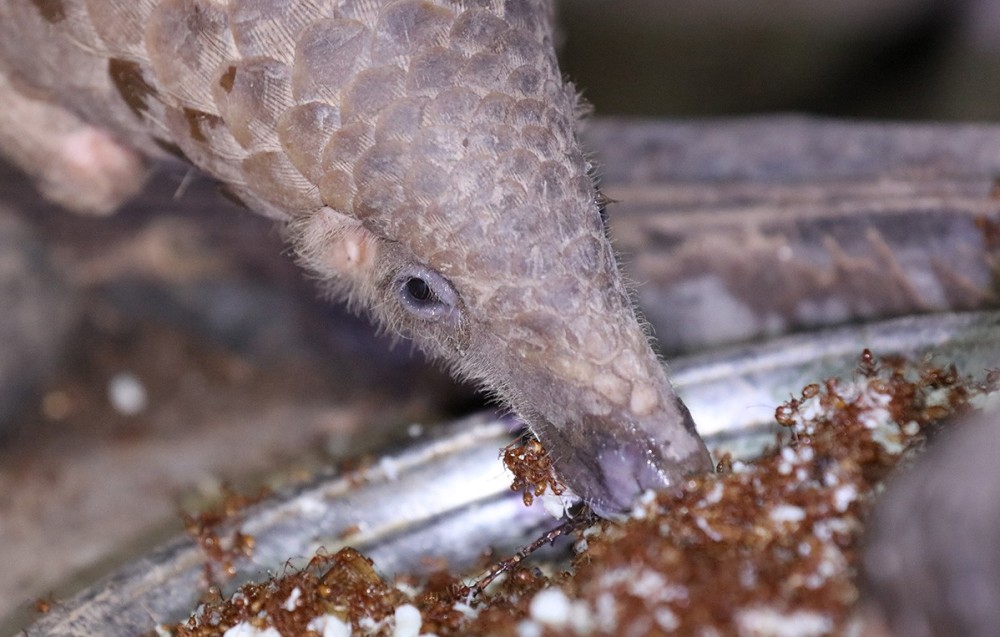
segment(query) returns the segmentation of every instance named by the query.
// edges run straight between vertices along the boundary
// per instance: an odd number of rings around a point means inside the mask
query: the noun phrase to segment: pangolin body
[[[302,262],[346,299],[512,406],[549,450],[564,481],[601,513],[621,511],[643,490],[672,485],[684,475],[711,467],[707,452],[648,342],[619,274],[577,136],[577,101],[573,88],[562,79],[554,53],[551,3],[545,0],[4,0],[0,5],[0,89],[12,105],[0,119],[0,147],[53,191],[67,181],[51,172],[63,163],[111,178],[78,180],[80,191],[105,189],[89,198],[85,192],[54,195],[78,207],[110,207],[141,182],[132,157],[177,154],[212,175],[248,206],[283,223]]]

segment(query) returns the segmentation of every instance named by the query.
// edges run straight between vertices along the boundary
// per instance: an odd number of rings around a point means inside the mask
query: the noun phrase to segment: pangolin
[[[322,279],[328,289],[448,366],[457,377],[473,380],[514,410],[547,448],[563,481],[601,515],[625,511],[644,490],[669,487],[691,472],[711,470],[711,460],[686,408],[673,391],[619,273],[589,161],[578,140],[578,94],[560,73],[553,41],[554,9],[550,0],[1,0],[0,5],[0,148],[40,184],[42,190],[70,207],[107,211],[140,187],[142,159],[177,155],[213,176],[241,202],[283,224],[299,260]]]

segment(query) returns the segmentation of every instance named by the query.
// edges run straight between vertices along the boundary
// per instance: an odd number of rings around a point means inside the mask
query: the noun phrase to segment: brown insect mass
[[[173,630],[179,635],[218,635],[239,621],[278,627],[282,634],[297,634],[317,614],[332,613],[355,628],[385,622],[373,634],[391,634],[394,608],[411,603],[421,612],[422,631],[443,635],[517,635],[526,621],[548,635],[692,634],[714,630],[719,634],[754,634],[755,628],[780,622],[793,634],[841,634],[865,619],[854,614],[859,594],[856,580],[860,538],[879,485],[897,464],[922,447],[931,428],[938,427],[942,416],[966,412],[974,395],[995,389],[995,379],[978,384],[956,373],[952,367],[894,361],[882,362],[866,351],[853,382],[833,380],[806,386],[801,395],[786,403],[797,437],[777,441],[777,447],[749,465],[723,457],[723,472],[689,479],[678,492],[662,494],[626,523],[602,522],[578,533],[578,553],[568,571],[543,575],[524,557],[488,569],[488,576],[503,569],[507,576],[473,597],[456,574],[439,573],[421,589],[408,579],[399,587],[377,575],[368,560],[348,549],[334,556],[319,556],[307,570],[244,588],[236,603],[218,601],[199,615],[212,621],[192,621]],[[539,591],[558,587],[576,614],[575,621],[545,622],[533,613],[532,603]],[[292,612],[280,606],[297,586],[302,600]],[[873,418],[885,421],[873,428]]]
[[[556,476],[551,459],[539,441],[530,437],[526,437],[512,443],[503,449],[502,454],[503,463],[510,470],[514,477],[511,487],[511,491],[522,491],[525,506],[531,506],[536,496],[549,492],[555,495],[562,495],[565,491],[565,487]]]
[[[229,537],[221,537],[217,529],[224,523],[238,518],[242,510],[265,497],[268,491],[264,490],[254,496],[247,496],[237,493],[228,487],[224,487],[223,499],[217,507],[199,513],[184,516],[185,531],[198,543],[206,558],[204,571],[206,586],[210,590],[230,579],[235,573],[235,566],[238,560],[252,557],[255,544],[254,538],[238,530],[234,531]]]

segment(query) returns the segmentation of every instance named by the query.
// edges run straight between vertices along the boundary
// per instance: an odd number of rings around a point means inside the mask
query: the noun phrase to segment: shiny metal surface
[[[757,345],[732,348],[709,354],[678,359],[672,366],[672,376],[681,396],[689,406],[700,432],[714,449],[734,443],[738,457],[757,453],[755,432],[766,430],[773,419],[775,407],[799,393],[804,385],[836,376],[846,380],[852,377],[861,351],[867,347],[877,356],[900,354],[913,359],[929,355],[939,362],[954,363],[960,372],[978,377],[983,376],[986,370],[1000,366],[1000,312],[990,311],[905,317],[851,327],[835,328],[785,337]]]
[[[301,564],[321,546],[332,552],[347,544],[371,556],[382,573],[419,572],[427,557],[442,557],[458,568],[473,564],[487,546],[507,552],[556,524],[540,507],[524,508],[519,495],[512,493],[497,451],[512,439],[518,424],[511,419],[480,414],[443,427],[409,449],[387,455],[374,466],[355,475],[318,477],[313,484],[277,495],[249,509],[235,526],[258,541],[252,563],[242,565],[234,583],[266,577],[288,563]],[[875,354],[933,355],[940,361],[954,362],[963,373],[982,375],[983,370],[1000,365],[1000,311],[905,318],[856,327],[793,336],[758,345],[687,358],[673,363],[673,376],[711,449],[731,449],[739,457],[751,457],[773,439],[772,421],[775,407],[806,384],[832,376],[850,377],[863,348],[871,348]],[[190,612],[202,587],[203,554],[189,537],[180,537],[58,606],[26,631],[30,636],[135,635]]]

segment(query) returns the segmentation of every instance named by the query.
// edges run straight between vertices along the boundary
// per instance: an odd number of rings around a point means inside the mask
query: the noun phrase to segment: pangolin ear
[[[355,218],[324,206],[313,213],[295,220],[289,226],[290,238],[303,265],[325,280],[357,285],[372,279],[372,270],[377,267],[379,252],[382,242],[377,236],[366,228]]]

